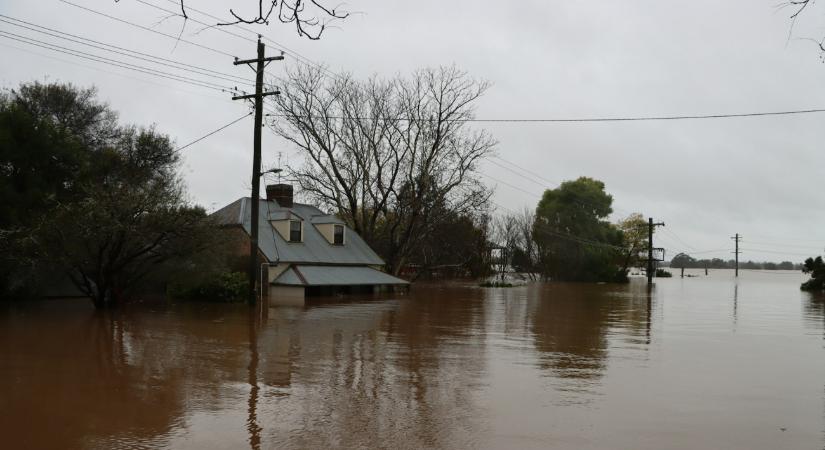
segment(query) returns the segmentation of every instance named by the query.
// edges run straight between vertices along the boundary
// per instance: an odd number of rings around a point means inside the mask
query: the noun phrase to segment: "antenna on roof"
[[[277,172],[278,180],[278,184],[282,183],[281,182],[281,176],[282,166],[281,164],[282,152],[279,151],[278,154],[278,165],[279,171]]]

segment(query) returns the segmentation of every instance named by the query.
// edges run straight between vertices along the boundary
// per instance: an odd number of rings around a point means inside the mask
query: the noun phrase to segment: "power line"
[[[528,169],[518,165],[508,160],[506,160],[498,156],[493,156],[490,158],[498,160],[507,164],[521,171],[534,177],[538,180],[542,180],[548,184],[553,185],[558,183]]]
[[[181,70],[185,70],[201,75],[238,83],[252,84],[252,80],[221,72],[149,54],[129,49],[62,31],[40,25],[5,15],[0,14],[0,21],[12,25],[33,31],[106,51],[157,64]]]
[[[144,83],[148,83],[157,86],[173,90],[173,91],[196,95],[203,98],[207,98],[225,101],[232,101],[225,97],[220,97],[201,92],[188,91],[168,84],[160,83],[156,81],[127,74],[108,70],[98,67],[84,64],[41,53],[12,45],[0,43],[1,46],[13,49],[28,54],[61,62],[61,63],[68,64],[99,72],[122,77]]]
[[[329,70],[322,65],[274,40],[260,33],[236,23],[231,25],[241,30],[256,36],[260,36],[263,39],[279,47],[282,52],[293,57],[298,61],[317,68],[322,71],[339,79],[343,78],[341,75]],[[209,29],[216,29],[220,31],[248,41],[255,41],[225,30],[225,27],[220,27],[190,18],[188,19],[205,26]],[[201,10],[196,9],[187,4],[187,12],[193,11],[202,15],[218,21],[222,20],[221,18]],[[149,3],[143,0],[135,0],[139,2],[155,8],[161,10],[180,16],[177,12],[170,11]],[[170,3],[179,6],[178,0],[164,0]]]
[[[810,249],[817,246],[815,244],[801,245],[788,244],[774,243],[751,241],[744,241],[745,243],[750,244],[754,244],[762,246],[767,246],[777,248],[787,248]],[[825,241],[818,241],[821,246],[825,246]]]
[[[757,238],[762,238],[774,241],[787,242],[793,242],[800,243],[807,242],[822,243],[825,239],[810,239],[790,238],[790,239],[786,236],[775,236],[755,235],[751,235]]]
[[[239,122],[253,113],[250,112],[238,118],[198,138],[176,149],[175,148],[175,152],[180,152],[188,147],[197,143],[223,130],[234,124]]]
[[[71,2],[67,0],[60,0],[61,2],[84,10],[116,21],[163,36],[176,40],[176,42],[182,42],[219,54],[233,58],[237,58],[235,55],[184,39],[180,37],[158,31],[148,27],[124,20],[114,16],[80,5]]]
[[[143,73],[214,90],[222,92],[232,92],[234,88],[219,85],[209,81],[195,79],[183,76],[113,59],[61,46],[1,30],[0,31],[0,37],[3,37],[27,44],[57,52],[89,60]]]
[[[682,245],[687,248],[693,250],[695,250],[695,248],[689,245],[685,242],[677,235],[672,231],[667,228],[663,228],[663,232],[664,231],[672,236],[677,241]]]
[[[748,248],[750,249],[744,249],[742,250],[753,252],[758,252],[776,254],[790,255],[799,256],[814,256],[810,253],[799,253],[779,251],[772,250],[758,249]]]
[[[594,247],[608,248],[616,250],[626,250],[625,248],[618,246],[606,243],[590,240],[589,239],[574,235],[541,227],[540,227],[535,230],[546,234],[564,239],[577,243]],[[509,211],[512,213],[516,214],[516,211],[490,200],[491,203],[499,208]]]
[[[503,181],[493,177],[487,174],[482,172],[477,172],[481,175],[495,182],[500,183],[511,188],[527,194],[533,196],[541,198],[543,194],[539,194],[534,192],[528,191],[512,184]]]
[[[606,122],[653,121],[692,120],[752,117],[790,115],[824,113],[825,109],[802,109],[795,110],[743,113],[694,115],[654,116],[622,117],[571,118],[476,118],[454,119],[420,118],[414,118],[398,117],[392,118],[349,116],[327,116],[323,117],[309,116],[298,116],[303,118],[316,119],[356,120],[363,121],[369,120],[374,121],[378,120],[393,121],[432,121],[441,120],[445,122],[478,123],[583,123]],[[276,114],[280,117],[292,117],[286,114]]]

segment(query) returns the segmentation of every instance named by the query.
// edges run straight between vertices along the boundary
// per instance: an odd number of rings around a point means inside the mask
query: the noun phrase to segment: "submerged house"
[[[258,249],[260,258],[265,261],[262,267],[262,290],[271,303],[294,303],[302,300],[309,295],[327,295],[339,293],[358,293],[377,292],[408,286],[408,282],[383,272],[384,261],[369,247],[363,239],[336,216],[324,213],[314,206],[293,202],[293,187],[287,184],[266,185],[266,198],[259,200]],[[251,198],[242,198],[213,213],[223,228],[234,230],[245,238],[247,250],[251,228]]]

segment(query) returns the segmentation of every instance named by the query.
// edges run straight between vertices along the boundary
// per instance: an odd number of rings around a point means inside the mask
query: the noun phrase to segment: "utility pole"
[[[250,257],[248,274],[249,280],[248,302],[253,305],[256,301],[256,289],[258,242],[259,200],[259,194],[261,171],[261,139],[263,115],[263,97],[271,95],[278,95],[278,91],[263,92],[263,81],[264,69],[269,62],[275,60],[284,60],[283,55],[270,57],[265,57],[265,47],[259,34],[257,45],[257,57],[253,59],[241,60],[236,59],[232,64],[237,65],[246,64],[252,67],[251,63],[256,63],[256,77],[255,94],[235,96],[231,99],[236,100],[254,99],[255,118],[254,125],[253,158],[251,202],[251,222]]]
[[[648,225],[648,258],[647,273],[648,285],[652,285],[653,281],[652,281],[655,269],[654,269],[653,246],[653,234],[655,226],[662,226],[666,225],[662,222],[656,223],[653,222],[653,218],[649,218]]]
[[[735,240],[735,249],[734,253],[735,255],[735,277],[738,277],[738,272],[739,266],[738,268],[739,260],[739,254],[741,253],[739,249],[739,243],[742,238],[738,233],[733,237],[730,238],[734,240]]]

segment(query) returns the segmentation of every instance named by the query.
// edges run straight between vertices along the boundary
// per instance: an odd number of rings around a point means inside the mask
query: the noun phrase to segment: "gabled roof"
[[[339,219],[324,213],[314,206],[304,204],[294,203],[292,208],[284,208],[279,206],[276,201],[261,199],[259,203],[259,248],[269,262],[306,263],[349,265],[384,265],[383,261],[366,243],[360,236],[348,227],[346,227],[346,245],[331,245],[321,234],[315,226],[324,223],[345,223]],[[222,226],[241,226],[249,235],[251,232],[251,198],[242,198],[212,213]],[[269,222],[269,220],[284,220],[293,216],[304,220],[303,243],[292,243],[285,241]]]
[[[372,268],[363,266],[327,266],[293,265],[270,283],[277,285],[300,286],[336,286],[359,285],[405,285],[409,283],[396,277]]]

